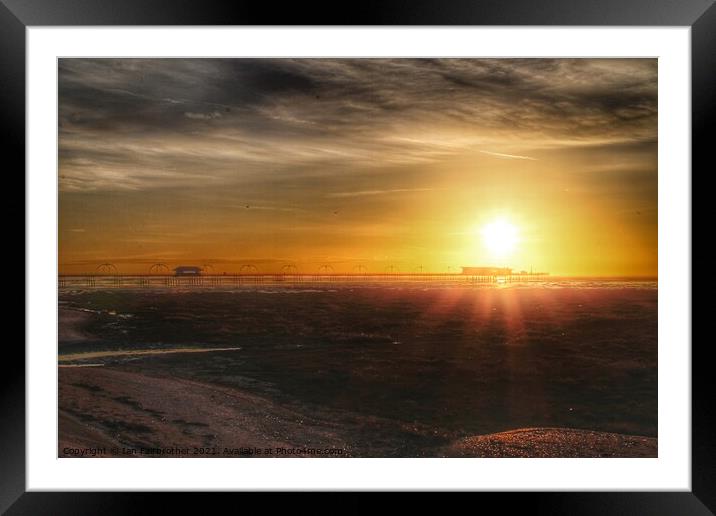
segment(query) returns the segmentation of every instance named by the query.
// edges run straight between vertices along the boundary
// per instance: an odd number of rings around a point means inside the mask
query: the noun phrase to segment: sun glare
[[[481,231],[483,242],[485,246],[492,256],[499,258],[505,257],[514,251],[519,239],[518,230],[514,225],[502,219],[498,219],[484,226]]]

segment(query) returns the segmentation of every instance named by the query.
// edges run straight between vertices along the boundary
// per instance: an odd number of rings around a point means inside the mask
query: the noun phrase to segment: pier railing
[[[520,283],[544,280],[546,274],[540,273],[493,276],[472,275],[456,273],[398,273],[352,274],[331,273],[327,274],[257,274],[205,274],[194,276],[184,276],[149,274],[145,275],[59,275],[58,286],[62,289],[91,288],[157,288],[178,287],[183,288],[200,287],[230,287],[258,285],[275,286],[338,284],[423,283],[469,284],[510,283]]]

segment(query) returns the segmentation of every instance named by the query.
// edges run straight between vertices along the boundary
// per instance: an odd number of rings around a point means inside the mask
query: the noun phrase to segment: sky
[[[458,272],[461,266],[501,266],[561,275],[657,276],[657,59],[59,59],[59,271],[65,274],[93,272],[100,263],[112,262],[121,273],[143,273],[158,261],[172,266],[210,264],[214,272],[234,272],[249,264],[261,272],[277,272],[287,264],[309,274],[328,264],[334,271]],[[486,237],[495,227],[509,228],[509,245],[496,245]]]

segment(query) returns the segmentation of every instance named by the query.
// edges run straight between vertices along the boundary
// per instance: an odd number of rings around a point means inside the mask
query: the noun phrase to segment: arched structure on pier
[[[291,275],[298,274],[298,269],[296,265],[294,264],[286,264],[282,266],[281,271],[283,274],[287,274]]]
[[[353,269],[354,273],[359,274],[366,274],[367,272],[367,268],[365,265],[359,264],[360,265],[356,265]]]
[[[329,264],[324,264],[319,267],[318,273],[323,274],[332,274],[335,272],[333,267]]]
[[[240,268],[240,273],[243,274],[258,274],[258,269],[255,265],[251,264],[242,264]]]
[[[116,274],[118,273],[118,269],[114,264],[110,263],[102,263],[96,267],[95,272],[99,273],[100,274]]]
[[[170,273],[170,270],[167,264],[159,262],[150,266],[149,271],[150,274],[156,274],[161,275]]]

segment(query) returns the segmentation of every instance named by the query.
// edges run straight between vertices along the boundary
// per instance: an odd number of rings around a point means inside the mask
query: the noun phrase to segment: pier
[[[473,275],[461,273],[367,273],[360,274],[326,272],[310,274],[296,273],[256,273],[222,274],[204,274],[193,276],[180,276],[165,274],[128,275],[112,274],[62,275],[58,276],[58,288],[65,289],[108,288],[198,288],[253,286],[305,286],[333,284],[337,285],[435,283],[440,284],[463,285],[521,283],[543,281],[548,273],[536,273],[499,275]]]

